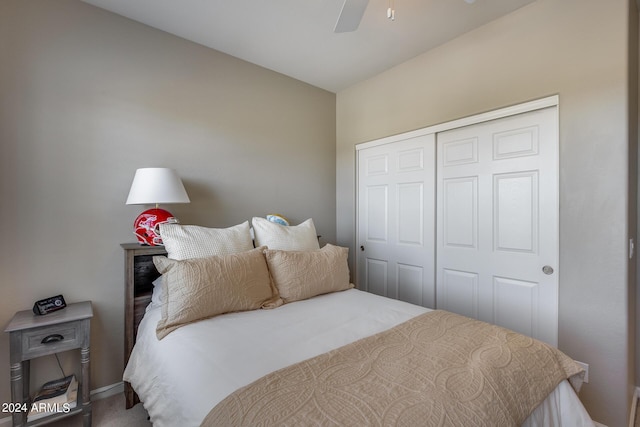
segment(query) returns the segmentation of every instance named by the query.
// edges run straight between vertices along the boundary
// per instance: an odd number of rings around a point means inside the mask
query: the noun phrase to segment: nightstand
[[[93,315],[92,306],[90,301],[69,304],[63,309],[44,315],[36,315],[30,310],[21,311],[16,313],[4,331],[10,333],[10,370],[12,403],[26,404],[27,411],[13,412],[13,426],[27,425],[32,426],[46,424],[55,420],[77,414],[83,413],[83,427],[89,427],[91,423],[90,378],[90,321]],[[81,375],[79,380],[78,401],[76,407],[65,413],[54,414],[26,424],[26,418],[31,400],[29,390],[29,376],[30,360],[42,356],[54,354],[73,349],[80,349]]]
[[[136,341],[138,326],[144,315],[147,306],[151,301],[154,280],[160,276],[153,262],[153,256],[160,255],[167,255],[166,249],[162,246],[147,246],[136,243],[125,243],[120,245],[124,249],[125,275],[125,306],[124,359],[125,367],[128,362],[131,352]],[[128,410],[140,401],[137,395],[128,382],[124,382],[125,405]]]

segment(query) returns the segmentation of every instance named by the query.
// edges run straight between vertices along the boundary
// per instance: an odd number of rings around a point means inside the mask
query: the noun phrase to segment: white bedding
[[[260,310],[222,315],[177,329],[160,341],[156,339],[155,328],[160,316],[160,309],[151,304],[139,327],[137,341],[124,374],[124,380],[130,382],[146,408],[155,427],[172,426],[198,426],[210,410],[230,393],[273,371],[312,357],[359,339],[390,328],[429,309],[351,289],[285,305],[273,310]],[[524,426],[593,426],[592,422],[580,401],[568,382],[564,380],[525,422]]]

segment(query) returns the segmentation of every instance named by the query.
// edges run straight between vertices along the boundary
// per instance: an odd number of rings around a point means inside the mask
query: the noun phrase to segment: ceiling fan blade
[[[335,26],[334,31],[336,33],[348,32],[355,31],[358,27],[367,6],[369,0],[345,0],[342,9]]]

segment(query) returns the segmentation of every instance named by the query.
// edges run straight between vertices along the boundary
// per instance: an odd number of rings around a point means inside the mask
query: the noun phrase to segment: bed
[[[592,422],[577,395],[583,373],[567,357],[544,345],[512,332],[446,312],[429,309],[357,290],[345,281],[346,249],[328,245],[319,249],[314,228],[273,226],[253,219],[255,238],[238,246],[229,229],[204,230],[174,225],[162,235],[170,258],[156,259],[162,278],[156,281],[152,298],[139,324],[136,341],[123,376],[140,397],[154,426],[273,425],[417,425],[470,425],[508,425],[541,426],[591,426]],[[274,295],[260,294],[265,309],[216,308],[224,312],[214,315],[175,304],[176,289],[189,282],[181,267],[214,263],[216,271],[231,264],[230,257],[242,257],[239,265],[247,267],[247,257],[258,260],[263,255]],[[467,324],[503,341],[510,341],[515,347],[496,346],[494,341],[487,347],[472,346],[463,354],[464,343],[454,342],[450,329],[468,330]],[[418,359],[406,349],[420,348],[427,334],[436,338],[423,346],[427,352],[444,343],[447,353],[442,359],[461,357],[464,364],[439,366],[436,373],[429,361]],[[201,289],[195,289],[196,298],[190,297],[185,301],[208,307],[229,299],[218,294],[209,302]],[[489,360],[491,366],[479,368],[490,373],[492,377],[479,377],[467,367],[481,359]],[[435,385],[428,393],[443,394],[444,404],[426,399],[423,384]],[[301,292],[298,281],[321,281]],[[245,240],[248,224],[232,230]],[[562,365],[562,372],[551,381],[552,365]],[[243,273],[231,286],[253,281]],[[399,344],[398,337],[405,335],[418,341]],[[471,342],[481,333],[475,331],[461,341]],[[363,372],[375,374],[365,384]],[[525,348],[526,358],[518,361],[520,350]],[[408,370],[399,360],[416,364]],[[365,399],[387,399],[383,405]],[[510,418],[514,405],[520,414]],[[198,270],[196,282],[201,281],[203,270]],[[179,314],[171,318],[172,304]],[[287,275],[296,278],[287,286]],[[502,371],[510,363],[515,369]],[[205,240],[210,249],[201,249]],[[217,284],[226,278],[217,276]],[[391,344],[380,348],[381,342]]]

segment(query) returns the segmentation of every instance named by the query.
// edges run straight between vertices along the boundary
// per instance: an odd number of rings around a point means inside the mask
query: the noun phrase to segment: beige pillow
[[[241,253],[185,260],[173,260],[163,256],[153,257],[154,264],[163,277],[162,285],[163,289],[161,310],[162,316],[155,331],[159,340],[176,329],[187,324],[228,312],[253,310],[260,308],[270,308],[281,305],[282,301],[278,298],[271,281],[263,253],[264,247]]]
[[[308,219],[302,223],[296,226],[284,226],[270,221],[264,218],[254,217],[252,220],[256,247],[261,246],[267,246],[271,249],[282,250],[296,251],[315,250],[319,249],[318,239],[315,227],[312,219]]]
[[[313,251],[299,251],[265,250],[265,256],[273,280],[281,299],[286,303],[306,299],[317,295],[349,289],[354,286],[349,281],[349,272],[347,260],[348,249],[328,244],[321,249]]]
[[[180,260],[186,259],[207,257],[217,255],[224,255],[251,250],[254,246],[251,236],[249,222],[245,222],[228,228],[210,228],[199,226],[164,223],[160,225],[160,233],[169,258]]]

